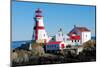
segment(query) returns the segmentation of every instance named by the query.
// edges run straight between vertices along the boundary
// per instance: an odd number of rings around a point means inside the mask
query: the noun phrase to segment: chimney
[[[74,25],[74,28],[76,28],[76,25]]]
[[[60,31],[62,31],[62,28],[60,28]]]

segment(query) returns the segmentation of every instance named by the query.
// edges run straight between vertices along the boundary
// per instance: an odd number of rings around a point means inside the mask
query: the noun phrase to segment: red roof
[[[85,27],[76,27],[76,29],[82,32],[87,31],[91,31]]]
[[[62,41],[58,41],[56,42],[50,42],[46,44],[60,44],[61,42]]]
[[[80,40],[80,36],[70,36],[70,40]]]
[[[73,34],[76,34],[77,36],[77,31],[74,30],[77,30],[81,32],[86,32],[91,31],[85,27],[74,27],[68,34],[69,36]]]

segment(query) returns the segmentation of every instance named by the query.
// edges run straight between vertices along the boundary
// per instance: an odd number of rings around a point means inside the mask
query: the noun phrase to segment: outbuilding
[[[56,41],[58,42],[50,42],[46,44],[46,51],[52,50],[50,51],[58,50],[62,50],[66,48],[66,43],[61,41]]]

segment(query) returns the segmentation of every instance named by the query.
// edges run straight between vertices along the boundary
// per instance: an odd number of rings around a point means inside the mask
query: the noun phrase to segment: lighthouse
[[[46,32],[45,29],[43,21],[42,11],[39,9],[38,8],[35,12],[35,17],[34,18],[35,22],[34,27],[34,31],[33,38],[36,42],[37,43],[44,43],[48,42],[48,37]]]

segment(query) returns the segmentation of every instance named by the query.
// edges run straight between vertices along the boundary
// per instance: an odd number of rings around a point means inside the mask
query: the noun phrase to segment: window
[[[49,48],[49,45],[47,45],[47,48]]]
[[[56,48],[59,48],[58,44],[57,46],[56,44]]]
[[[51,45],[51,48],[53,48],[53,45]]]
[[[79,43],[79,40],[78,41]]]
[[[45,38],[45,33],[44,36]]]
[[[73,40],[72,41],[73,43]]]
[[[56,45],[53,46],[56,48]]]
[[[86,36],[87,38],[87,35]]]
[[[50,48],[50,45],[48,45],[48,48]]]
[[[69,41],[71,39],[67,39],[67,38],[65,39]]]
[[[75,41],[76,43],[76,40]]]
[[[63,37],[63,32],[62,35]]]
[[[63,38],[63,41],[65,41],[65,38]]]

